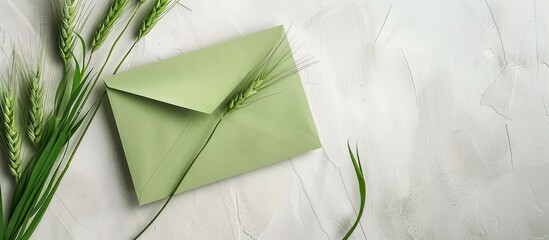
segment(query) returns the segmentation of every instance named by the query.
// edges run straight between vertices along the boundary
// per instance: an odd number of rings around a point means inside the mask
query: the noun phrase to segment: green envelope
[[[177,184],[182,174],[207,138],[219,117],[219,110],[247,74],[285,35],[284,28],[280,26],[217,45],[141,67],[109,77],[105,81],[107,92],[138,200],[141,205],[168,197]],[[299,75],[293,75],[262,90],[257,101],[226,116],[176,192],[182,192],[273,164],[321,147]],[[286,38],[281,45],[289,46]],[[290,58],[291,64],[295,64],[295,60]]]

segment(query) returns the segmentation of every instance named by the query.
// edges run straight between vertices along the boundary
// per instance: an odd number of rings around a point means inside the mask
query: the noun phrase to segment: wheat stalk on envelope
[[[182,192],[279,162],[321,147],[299,75],[292,74],[262,90],[253,97],[253,104],[246,104],[227,114],[227,107],[249,74],[273,48],[290,49],[283,27],[279,26],[267,30],[115,75],[105,79],[109,99],[139,203],[144,204],[169,197],[175,188]],[[289,56],[277,68],[298,68],[289,49]],[[191,161],[195,162],[183,181],[179,185],[182,172],[189,167]],[[214,134],[208,137],[215,128]]]

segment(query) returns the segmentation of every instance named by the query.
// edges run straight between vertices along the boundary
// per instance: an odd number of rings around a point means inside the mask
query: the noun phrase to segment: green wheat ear
[[[34,146],[38,147],[41,142],[44,128],[45,126],[44,115],[44,103],[43,105],[44,97],[43,87],[42,85],[40,68],[38,68],[36,72],[29,74],[28,78],[29,80],[27,90],[29,104],[27,124],[27,133],[30,139]]]
[[[21,145],[20,130],[17,120],[17,110],[16,104],[17,100],[16,93],[17,80],[18,74],[15,59],[13,69],[16,70],[12,72],[9,80],[2,87],[0,91],[0,106],[2,125],[2,129],[3,136],[2,141],[4,150],[9,160],[9,169],[16,181],[19,181],[22,171]]]
[[[92,52],[94,52],[100,48],[104,42],[114,26],[117,21],[121,17],[128,2],[128,0],[114,0],[111,5],[103,21],[99,26],[94,35],[92,42]]]
[[[15,94],[10,90],[2,90],[2,112],[4,132],[5,141],[8,155],[9,163],[9,168],[11,173],[15,178],[17,182],[21,175],[22,170],[21,168],[22,162],[20,150],[21,150],[21,141],[19,133],[19,129],[15,117],[16,106],[15,108]]]
[[[61,23],[59,41],[60,55],[65,65],[65,69],[68,69],[70,67],[72,56],[72,52],[74,48],[74,45],[76,38],[75,32],[77,19],[77,0],[64,0],[62,4]]]
[[[156,0],[155,4],[151,10],[146,16],[141,25],[138,35],[138,39],[140,39],[148,34],[160,19],[177,3],[177,0]]]
[[[237,91],[230,99],[227,106],[227,113],[235,111],[255,102],[261,99],[256,97],[261,90],[278,82],[298,72],[303,69],[315,64],[315,62],[310,62],[311,58],[297,61],[294,66],[292,52],[289,43],[286,43],[286,34],[279,41],[247,75],[243,81],[241,86],[237,87]]]

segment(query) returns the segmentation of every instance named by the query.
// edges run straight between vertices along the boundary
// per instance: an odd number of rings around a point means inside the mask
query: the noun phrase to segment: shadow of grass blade
[[[357,217],[354,223],[350,229],[343,238],[343,240],[349,239],[352,234],[359,223],[363,214],[365,205],[366,197],[366,185],[365,180],[359,155],[358,146],[356,149],[356,157],[352,151],[349,143],[347,143],[349,156],[353,164],[358,184],[359,185],[360,199],[361,200],[360,207]]]

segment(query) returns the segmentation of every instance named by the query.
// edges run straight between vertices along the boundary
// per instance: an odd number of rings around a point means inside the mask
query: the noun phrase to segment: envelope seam
[[[141,199],[145,190],[160,168],[163,163],[167,158],[168,156],[172,151],[176,144],[179,140],[185,131],[193,120],[197,114],[197,112],[194,112],[192,117],[191,118],[187,123],[183,129],[181,131],[177,138],[172,145],[168,151],[165,155],[149,178],[146,182],[141,189],[139,196],[139,199]]]

